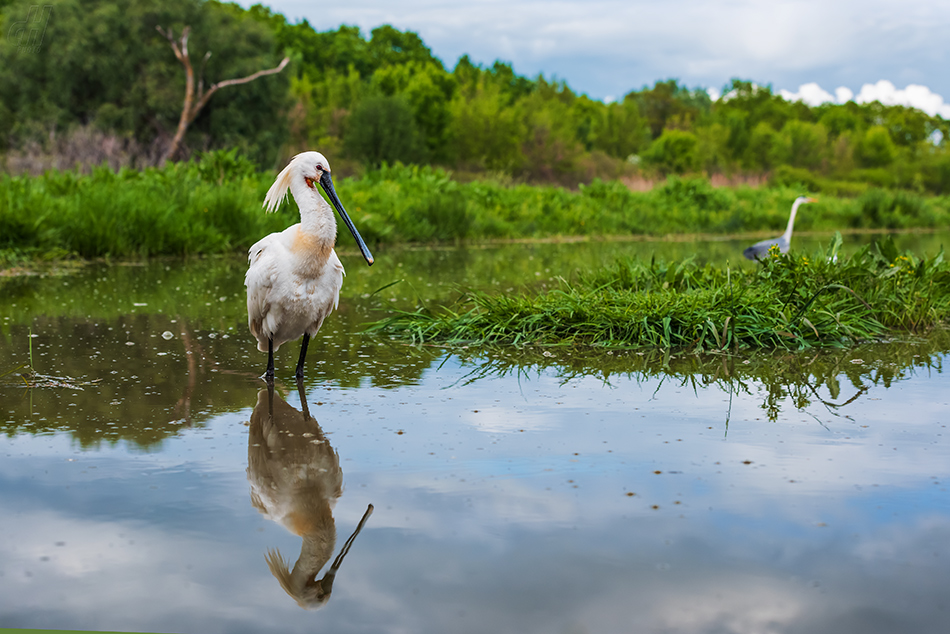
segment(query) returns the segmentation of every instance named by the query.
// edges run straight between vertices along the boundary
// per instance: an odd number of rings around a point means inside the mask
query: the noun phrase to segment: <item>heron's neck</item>
[[[788,223],[787,228],[783,236],[786,241],[790,241],[792,234],[797,211],[801,203],[797,200],[793,205]]]
[[[315,189],[311,189],[301,182],[292,184],[291,191],[299,207],[301,220],[301,229],[304,233],[314,236],[322,242],[328,243],[331,247],[335,242],[337,231],[336,221],[332,208]]]

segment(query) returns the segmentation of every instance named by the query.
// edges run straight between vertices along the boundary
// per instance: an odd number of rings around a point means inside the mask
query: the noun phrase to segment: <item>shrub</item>
[[[655,167],[664,174],[681,174],[697,171],[700,166],[700,157],[698,151],[698,139],[694,133],[673,129],[666,129],[649,147],[641,156],[645,164]]]

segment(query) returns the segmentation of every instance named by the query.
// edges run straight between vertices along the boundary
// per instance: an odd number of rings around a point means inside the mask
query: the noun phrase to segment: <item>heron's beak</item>
[[[368,265],[374,264],[374,258],[344,208],[334,189],[330,173],[325,170],[320,178],[320,183],[327,195],[330,201],[341,217],[354,237],[361,252]]]
[[[811,203],[816,203],[819,201],[815,198],[812,198],[810,197],[806,199],[806,202]]]

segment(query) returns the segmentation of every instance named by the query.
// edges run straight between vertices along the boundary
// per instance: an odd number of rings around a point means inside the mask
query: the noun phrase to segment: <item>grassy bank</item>
[[[706,180],[673,178],[650,192],[633,192],[619,182],[595,182],[576,191],[553,187],[514,185],[497,179],[460,183],[438,169],[395,166],[371,172],[360,178],[340,179],[337,191],[369,243],[448,242],[561,236],[660,235],[683,233],[779,233],[784,229],[792,199],[804,192],[794,187],[716,189]],[[50,172],[38,177],[0,175],[0,248],[7,260],[51,254],[73,254],[82,257],[145,257],[154,255],[223,253],[243,250],[262,236],[298,221],[293,202],[274,215],[264,215],[260,204],[275,175],[259,172],[232,152],[217,152],[196,163],[171,164],[161,169],[111,171],[103,168],[86,175],[70,172]],[[926,228],[950,225],[950,197],[920,197],[908,192],[871,189],[856,198],[825,197],[799,214],[796,230],[819,230]]]
[[[612,268],[591,273],[572,283],[564,281],[560,289],[536,293],[507,294],[467,293],[456,305],[431,312],[425,308],[413,313],[399,313],[373,325],[370,332],[384,332],[416,342],[479,345],[587,345],[619,348],[656,347],[702,351],[765,348],[798,349],[823,346],[846,346],[899,333],[926,331],[950,319],[950,268],[941,255],[922,260],[909,253],[899,254],[889,237],[872,243],[847,259],[837,257],[840,235],[826,251],[806,255],[776,253],[755,269],[732,270],[711,265],[700,267],[689,261],[666,263],[618,260]]]

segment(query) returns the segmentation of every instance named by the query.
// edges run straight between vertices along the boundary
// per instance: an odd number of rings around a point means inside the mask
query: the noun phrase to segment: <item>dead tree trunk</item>
[[[186,76],[185,96],[182,111],[176,132],[169,147],[163,155],[160,162],[162,164],[175,157],[179,150],[187,128],[194,120],[216,91],[224,87],[248,83],[263,76],[280,73],[289,62],[289,58],[285,57],[276,68],[258,71],[245,77],[221,81],[213,84],[205,92],[202,77],[205,63],[211,55],[210,51],[205,54],[198,76],[196,95],[195,74],[188,50],[188,40],[190,33],[190,27],[184,27],[180,38],[176,39],[171,29],[166,30],[157,25],[157,30],[168,40],[176,57],[184,67]]]

